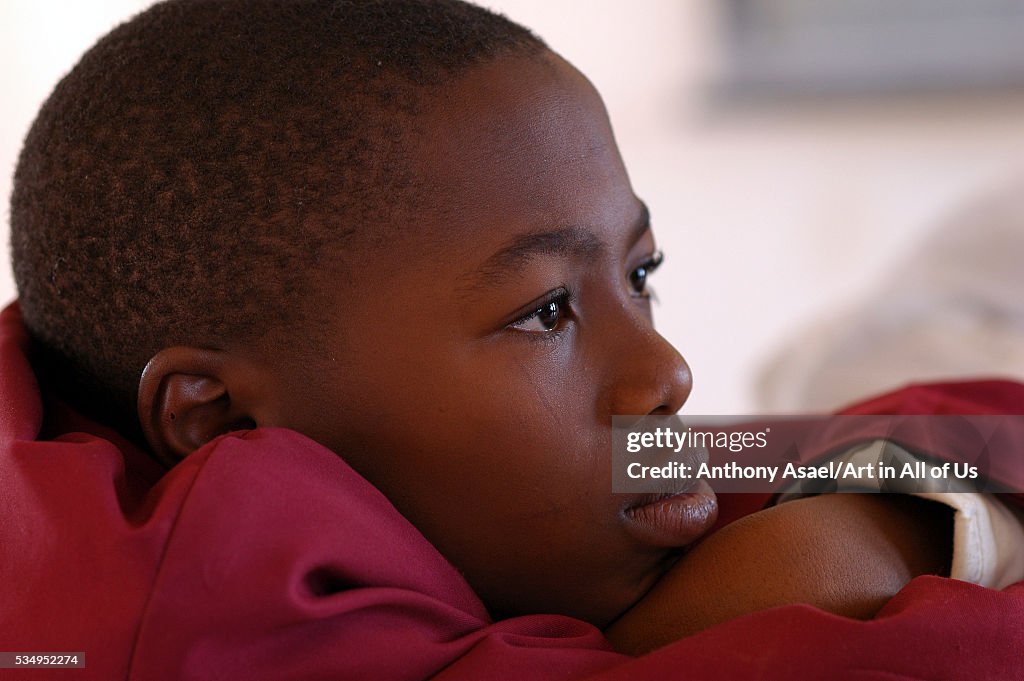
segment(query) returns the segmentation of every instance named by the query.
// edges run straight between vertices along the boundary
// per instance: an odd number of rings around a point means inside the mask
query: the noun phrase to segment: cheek
[[[430,498],[429,488],[452,488],[460,484],[477,489],[530,489],[535,496],[580,472],[593,472],[593,457],[606,456],[604,425],[598,422],[589,372],[582,369],[571,343],[552,343],[519,339],[513,342],[480,343],[467,349],[451,342],[430,347],[404,342],[392,347],[383,341],[379,351],[388,361],[376,363],[355,382],[342,376],[333,412],[341,415],[345,428],[336,428],[335,447],[354,467],[394,498],[403,499],[413,496]]]
[[[511,363],[499,384],[464,393],[462,388],[475,382],[467,378],[443,400],[448,409],[472,401],[460,418],[443,420],[449,424],[410,465],[419,471],[404,483],[418,486],[428,479],[434,482],[417,490],[415,499],[409,497],[404,512],[465,575],[495,613],[513,614],[535,611],[564,612],[596,620],[604,616],[601,609],[623,607],[637,597],[636,586],[649,573],[651,557],[638,550],[619,525],[619,502],[611,493],[610,464],[610,430],[598,424],[584,373],[555,364],[545,367]]]
[[[460,570],[494,613],[563,612],[598,621],[638,597],[637,584],[646,584],[656,558],[637,550],[618,523],[618,501],[610,492],[610,425],[602,423],[595,405],[598,379],[571,342],[549,344],[520,339],[468,351],[458,347],[404,349],[390,355],[361,386],[349,385],[355,394],[339,399],[338,411],[350,425],[347,437],[335,449],[386,496]]]
[[[509,496],[511,488],[530,497],[540,497],[553,488],[582,484],[581,476],[589,477],[610,452],[606,430],[597,420],[591,390],[579,372],[555,363],[540,367],[513,359],[504,365],[492,363],[478,371],[450,375],[437,394],[423,397],[423,407],[415,417],[417,434],[409,434],[435,457],[423,462],[424,467],[437,465],[440,476],[452,475],[477,488],[494,488],[493,493]]]

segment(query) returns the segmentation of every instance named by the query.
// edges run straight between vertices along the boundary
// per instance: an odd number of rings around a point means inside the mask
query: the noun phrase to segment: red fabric
[[[1005,452],[1020,451],[1024,442],[1024,420],[1006,420],[994,431],[982,433],[953,419],[944,420],[943,424],[900,417],[922,415],[969,416],[1024,415],[1024,384],[1007,380],[992,379],[929,384],[916,384],[848,406],[837,413],[852,416],[893,416],[887,419],[850,419],[829,421],[829,428],[821,428],[822,418],[815,415],[804,420],[770,420],[774,433],[769,448],[745,452],[744,458],[747,465],[774,464],[787,458],[775,443],[800,442],[799,461],[805,464],[828,459],[830,453],[848,448],[858,443],[878,439],[887,439],[938,460],[973,461],[976,453],[987,447],[1002,454],[989,459],[986,471],[988,478],[1011,490],[1024,489],[1024,469],[1020,457],[1006,456]],[[772,504],[776,495],[770,491],[752,493],[718,494],[720,510],[715,529]],[[723,455],[722,463],[736,458],[727,449],[712,450],[712,457]],[[1024,494],[1002,494],[1017,504],[1024,504]],[[757,425],[746,423],[735,428],[747,430],[757,429]]]
[[[848,620],[803,606],[786,607],[742,617],[638,659],[617,655],[593,626],[562,616],[528,616],[493,623],[466,582],[384,497],[331,452],[298,433],[278,428],[226,434],[194,453],[157,482],[145,456],[112,433],[68,413],[56,420],[80,427],[48,441],[36,440],[44,416],[37,384],[26,359],[27,341],[16,305],[0,316],[0,651],[85,651],[87,668],[72,672],[0,671],[0,678],[136,679],[142,681],[181,679],[439,679],[450,681],[501,679],[1010,679],[1024,674],[1024,587],[997,592],[947,579],[922,578],[915,580],[870,623]],[[1020,399],[1024,386],[1014,386],[997,399]],[[994,395],[978,385],[953,395]]]

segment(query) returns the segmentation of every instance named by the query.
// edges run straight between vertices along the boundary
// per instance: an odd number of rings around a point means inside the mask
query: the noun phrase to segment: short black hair
[[[303,324],[318,296],[310,275],[352,247],[353,240],[414,207],[424,184],[411,174],[405,143],[410,120],[429,93],[471,67],[507,54],[538,55],[546,46],[527,29],[485,9],[454,0],[173,0],[158,4],[115,29],[84,55],[46,101],[27,137],[17,166],[11,205],[11,242],[14,271],[25,322],[62,393],[121,427],[134,426],[138,381],[147,360],[161,348],[179,344],[207,347],[259,340],[272,331]]]

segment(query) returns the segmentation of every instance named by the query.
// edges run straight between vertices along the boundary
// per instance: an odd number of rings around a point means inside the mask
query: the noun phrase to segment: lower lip
[[[656,499],[643,504],[628,508],[623,512],[627,531],[645,545],[664,547],[681,547],[690,544],[708,531],[716,520],[718,511],[716,496],[706,481],[702,481],[692,490]]]

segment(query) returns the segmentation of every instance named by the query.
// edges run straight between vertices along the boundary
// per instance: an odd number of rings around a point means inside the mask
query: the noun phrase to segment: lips
[[[718,508],[716,496],[706,481],[702,480],[682,491],[641,496],[623,511],[626,530],[643,544],[660,547],[681,547],[690,544],[709,530],[717,518]]]

